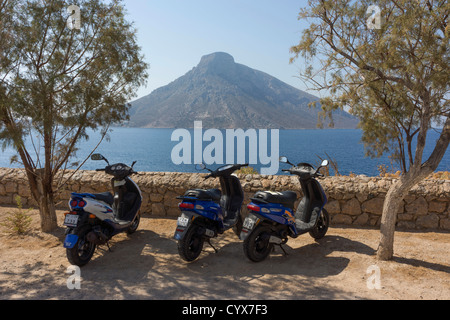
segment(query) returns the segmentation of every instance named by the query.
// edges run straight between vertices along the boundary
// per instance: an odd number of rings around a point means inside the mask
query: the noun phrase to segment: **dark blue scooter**
[[[218,189],[193,189],[186,191],[184,195],[176,198],[183,200],[178,206],[181,210],[181,214],[177,221],[177,225],[174,237],[178,242],[178,251],[181,257],[187,261],[193,261],[199,256],[203,248],[204,243],[206,240],[217,253],[217,250],[210,244],[210,239],[218,235],[231,228],[239,236],[242,226],[242,220],[240,212],[241,206],[244,198],[244,194],[239,179],[231,173],[249,164],[224,165],[213,172],[203,164],[197,165],[197,169],[206,169],[211,173],[204,178],[207,179],[211,177],[219,178],[222,191]]]
[[[309,163],[300,163],[295,166],[285,157],[280,157],[280,162],[291,164],[293,168],[281,170],[298,176],[304,196],[300,202],[294,216],[294,204],[297,198],[296,192],[290,191],[279,192],[265,191],[259,191],[255,193],[247,207],[250,212],[244,222],[240,237],[244,242],[244,254],[252,261],[259,262],[265,259],[271,252],[274,244],[279,245],[284,252],[282,245],[288,242],[288,236],[295,238],[307,232],[315,239],[319,239],[325,236],[329,225],[329,216],[327,211],[323,208],[327,201],[327,197],[320,184],[314,177],[323,176],[319,171],[321,167],[328,166],[328,160],[324,160],[316,170]]]

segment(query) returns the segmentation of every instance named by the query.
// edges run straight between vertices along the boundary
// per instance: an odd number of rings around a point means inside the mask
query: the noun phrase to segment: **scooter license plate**
[[[185,227],[187,226],[189,222],[189,218],[182,216],[180,218],[179,216],[177,222],[178,226]]]
[[[250,230],[254,227],[255,223],[255,220],[251,218],[247,217],[244,221],[243,226],[245,228],[249,230]]]
[[[65,217],[64,224],[65,226],[72,227],[76,227],[78,223],[79,216],[77,215],[71,214],[67,214]]]

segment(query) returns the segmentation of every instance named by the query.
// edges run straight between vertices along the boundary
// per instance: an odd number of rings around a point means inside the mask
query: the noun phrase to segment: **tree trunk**
[[[39,209],[41,220],[41,230],[44,232],[51,232],[57,228],[57,220],[56,211],[54,203],[53,194],[49,193],[45,194],[45,193],[40,194],[40,198],[38,201]]]
[[[409,190],[434,171],[430,167],[414,166],[405,174],[401,176],[389,189],[384,200],[380,231],[380,240],[377,252],[377,256],[379,260],[388,260],[392,259],[394,251],[393,250],[395,229],[397,214],[404,198],[408,194]]]
[[[436,170],[446,151],[450,141],[450,117],[446,117],[446,121],[440,136],[436,143],[432,153],[426,162],[421,165],[423,152],[426,140],[426,133],[428,129],[430,121],[430,117],[428,113],[424,111],[421,121],[422,124],[418,136],[414,162],[406,173],[400,177],[398,181],[391,186],[386,196],[383,207],[383,211],[381,221],[380,234],[380,241],[377,253],[378,260],[390,260],[393,256],[393,249],[396,218],[399,207],[403,199],[409,191],[414,186]],[[424,110],[429,110],[429,108],[424,108]]]
[[[377,252],[377,256],[379,260],[390,260],[393,256],[393,248],[395,228],[397,217],[397,213],[403,201],[403,199],[407,192],[405,184],[400,179],[390,187],[386,195],[383,206],[383,210],[382,214],[380,232],[380,239],[379,246]]]
[[[57,228],[57,219],[55,206],[54,201],[52,186],[47,184],[45,179],[43,179],[43,169],[39,169],[35,171],[35,183],[30,184],[31,191],[34,198],[38,204],[41,221],[41,230],[44,232],[51,232]]]

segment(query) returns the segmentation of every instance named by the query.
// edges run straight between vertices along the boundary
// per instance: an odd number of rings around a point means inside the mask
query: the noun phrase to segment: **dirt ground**
[[[404,299],[450,300],[450,233],[432,232],[396,232],[395,243],[395,258],[388,262],[376,261],[375,253],[379,238],[379,230],[331,227],[325,238],[317,242],[307,234],[291,240],[284,246],[287,256],[277,247],[267,260],[257,263],[250,262],[244,255],[241,241],[230,231],[211,241],[220,250],[217,254],[207,243],[199,259],[189,264],[178,256],[176,240],[172,239],[177,220],[151,218],[145,214],[136,233],[129,236],[122,234],[115,237],[111,242],[112,253],[108,251],[106,246],[99,247],[90,263],[81,269],[80,288],[69,289],[67,283],[72,284],[73,272],[68,271],[69,264],[63,246],[64,230],[62,226],[50,235],[38,231],[39,221],[37,213],[33,211],[33,231],[22,237],[8,235],[0,227],[0,299],[117,299],[210,300],[321,299]],[[11,208],[0,208],[0,217],[4,218],[4,213]],[[58,211],[58,216],[61,223],[63,211]]]

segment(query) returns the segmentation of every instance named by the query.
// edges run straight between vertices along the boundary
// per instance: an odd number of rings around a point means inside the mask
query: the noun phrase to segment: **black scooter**
[[[184,195],[176,198],[183,200],[178,206],[181,210],[181,214],[177,221],[177,225],[174,237],[178,242],[178,251],[181,257],[187,261],[193,261],[199,256],[202,250],[205,240],[217,251],[210,243],[210,239],[218,235],[231,228],[238,236],[242,227],[242,220],[240,212],[242,203],[244,198],[244,194],[239,179],[231,173],[249,164],[225,165],[213,171],[207,168],[204,164],[197,165],[197,169],[206,169],[211,173],[204,178],[219,178],[222,191],[218,189],[193,189],[186,191]]]
[[[281,170],[298,176],[304,196],[300,202],[294,215],[294,204],[297,198],[296,192],[290,191],[279,192],[265,191],[259,191],[255,193],[247,207],[250,213],[244,221],[240,239],[244,241],[244,253],[251,261],[258,262],[264,260],[271,252],[274,245],[278,245],[286,253],[282,247],[288,240],[288,236],[295,238],[302,234],[309,232],[313,238],[319,239],[325,236],[329,225],[329,213],[323,208],[327,201],[327,197],[320,184],[315,178],[323,175],[319,172],[320,168],[328,165],[328,160],[324,160],[316,170],[309,163],[300,163],[295,166],[285,157],[280,157],[280,162],[291,164],[293,168]]]
[[[89,193],[72,193],[71,198],[69,202],[70,212],[65,213],[64,225],[67,227],[64,245],[69,262],[75,265],[82,266],[88,263],[93,256],[96,246],[106,244],[114,235],[124,232],[131,234],[137,230],[140,220],[139,210],[142,203],[142,195],[138,186],[129,176],[137,172],[132,169],[136,161],[131,166],[121,163],[110,165],[107,159],[100,154],[93,154],[90,160],[105,160],[108,165],[103,169],[96,169],[96,171],[103,171],[112,176],[111,182],[114,193],[114,195],[108,192],[93,194]]]

